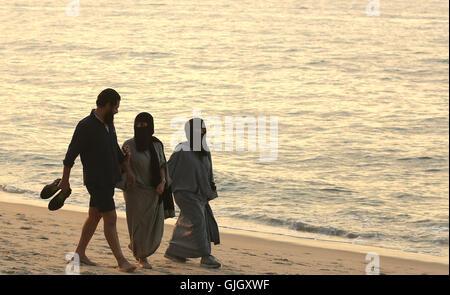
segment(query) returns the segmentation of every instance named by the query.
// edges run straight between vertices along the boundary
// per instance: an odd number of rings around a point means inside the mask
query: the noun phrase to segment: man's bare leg
[[[104,221],[104,233],[107,241],[118,263],[119,270],[125,272],[133,272],[136,268],[135,266],[130,264],[123,254],[121,250],[118,236],[116,226],[117,218],[116,211],[112,210],[101,214]]]
[[[88,265],[95,266],[96,264],[88,259],[85,253],[87,246],[96,230],[97,226],[99,222],[102,217],[101,215],[95,207],[90,207],[89,209],[88,216],[83,226],[81,236],[77,248],[75,251],[79,256],[80,262]]]

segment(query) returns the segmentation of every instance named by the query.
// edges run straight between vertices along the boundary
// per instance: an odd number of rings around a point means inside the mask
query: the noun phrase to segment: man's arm
[[[62,178],[58,186],[64,192],[65,192],[69,191],[70,187],[70,185],[69,181],[71,168],[69,167],[64,165],[63,174]]]
[[[63,171],[63,175],[60,182],[58,186],[63,192],[67,192],[70,188],[69,177],[70,179],[70,172],[76,158],[83,150],[85,150],[88,142],[87,131],[87,127],[80,123],[78,123],[75,130],[70,143],[65,157],[63,161],[64,167]]]
[[[78,123],[75,130],[70,143],[64,160],[63,161],[64,166],[66,166],[70,168],[72,168],[74,164],[74,162],[78,155],[84,150],[85,150],[88,142],[87,126],[81,123]]]

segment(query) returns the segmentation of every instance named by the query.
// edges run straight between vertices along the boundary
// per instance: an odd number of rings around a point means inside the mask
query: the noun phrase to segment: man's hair
[[[113,89],[109,88],[104,90],[98,95],[97,99],[96,104],[101,107],[105,106],[109,103],[113,106],[117,105],[121,98],[119,94]]]

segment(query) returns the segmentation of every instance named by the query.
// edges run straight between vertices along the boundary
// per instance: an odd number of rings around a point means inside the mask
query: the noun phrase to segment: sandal
[[[61,191],[50,201],[48,205],[48,209],[51,211],[54,211],[59,209],[62,207],[63,207],[65,201],[70,195],[72,191],[70,188],[69,190],[66,194],[62,191]]]
[[[55,180],[50,184],[45,185],[40,194],[40,197],[43,199],[47,199],[53,196],[59,190],[58,185],[61,179],[59,178]]]

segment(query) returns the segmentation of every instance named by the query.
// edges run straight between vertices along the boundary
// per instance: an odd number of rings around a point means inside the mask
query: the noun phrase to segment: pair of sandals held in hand
[[[70,195],[72,191],[70,188],[68,192],[64,193],[58,186],[61,180],[62,179],[58,178],[51,183],[46,185],[45,186],[42,190],[40,196],[43,199],[48,199],[52,197],[54,198],[49,202],[48,207],[49,211],[54,211],[59,209],[63,206],[65,201]]]

